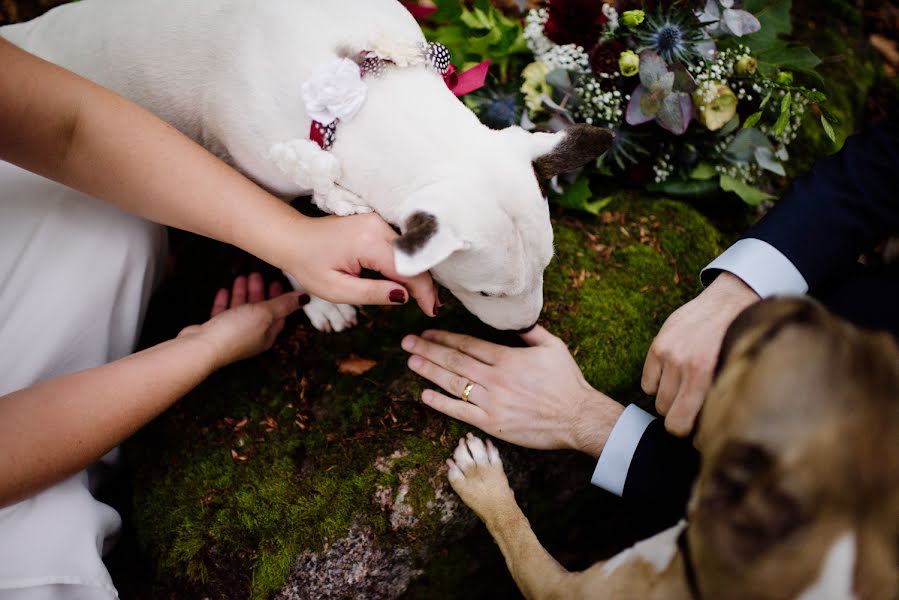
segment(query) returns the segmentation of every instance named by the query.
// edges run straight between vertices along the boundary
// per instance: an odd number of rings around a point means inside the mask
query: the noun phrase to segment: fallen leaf
[[[362,375],[371,369],[378,363],[374,360],[361,358],[354,355],[349,356],[351,357],[337,360],[338,372],[344,374],[356,376]]]

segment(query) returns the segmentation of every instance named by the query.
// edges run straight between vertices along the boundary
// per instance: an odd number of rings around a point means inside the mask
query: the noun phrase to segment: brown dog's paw
[[[452,459],[446,460],[449,467],[448,477],[450,484],[466,504],[484,518],[490,507],[510,497],[511,493],[498,451],[488,438],[486,444],[469,432],[466,437],[460,440]]]

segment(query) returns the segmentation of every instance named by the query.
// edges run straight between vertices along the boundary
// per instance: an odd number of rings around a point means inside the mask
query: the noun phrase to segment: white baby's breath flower
[[[367,88],[361,77],[359,66],[353,60],[340,58],[319,66],[302,86],[302,94],[307,114],[314,120],[327,125],[338,119],[344,120],[352,117],[358,112],[365,100]]]
[[[399,40],[384,33],[380,33],[370,40],[369,45],[366,49],[372,52],[379,58],[383,60],[390,61],[400,67],[406,67],[421,64],[424,60],[424,55],[422,47],[423,42],[411,42]]]

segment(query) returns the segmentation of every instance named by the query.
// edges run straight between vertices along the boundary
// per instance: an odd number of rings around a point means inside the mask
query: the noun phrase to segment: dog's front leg
[[[371,207],[367,206],[363,199],[352,192],[341,187],[336,182],[340,179],[341,171],[339,161],[335,155],[324,150],[312,140],[296,139],[273,145],[269,151],[269,156],[277,168],[294,184],[304,189],[312,191],[315,204],[323,211],[340,216],[372,212]]]
[[[461,439],[451,461],[448,476],[451,485],[464,501],[483,520],[502,551],[511,574],[522,592],[529,599],[570,597],[572,574],[563,568],[542,546],[536,537],[527,519],[515,502],[514,494],[508,484],[498,452],[489,440],[486,445],[478,438],[469,433],[466,438]]]

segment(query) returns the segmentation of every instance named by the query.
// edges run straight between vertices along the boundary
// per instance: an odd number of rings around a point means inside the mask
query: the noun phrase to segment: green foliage
[[[612,200],[614,196],[608,196],[595,198],[591,190],[589,177],[581,176],[573,183],[564,187],[561,194],[557,194],[553,193],[552,197],[557,204],[563,208],[573,210],[580,211],[597,216]]]
[[[517,55],[525,56],[528,50],[522,34],[524,30],[519,22],[504,15],[492,6],[488,0],[476,0],[470,8],[455,0],[436,0],[437,10],[432,16],[433,21],[442,24],[434,28],[424,30],[430,40],[442,43],[450,50],[454,64],[462,70],[487,59],[491,59],[491,66],[495,66],[499,73],[500,80],[505,81],[508,77],[510,62]]]
[[[820,77],[814,68],[822,62],[807,46],[791,45],[781,37],[792,35],[793,29],[790,14],[793,0],[744,0],[742,8],[754,14],[761,23],[760,31],[740,39],[736,42],[747,45],[758,62],[758,69],[763,76],[771,78],[775,77],[779,69],[787,69],[801,72],[820,81]]]
[[[751,186],[740,180],[729,175],[721,174],[719,180],[719,184],[722,190],[735,193],[747,204],[751,206],[756,206],[767,200],[776,200],[775,196]]]

